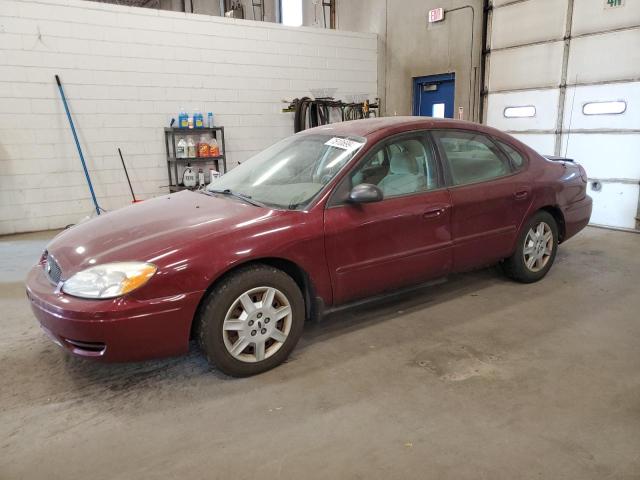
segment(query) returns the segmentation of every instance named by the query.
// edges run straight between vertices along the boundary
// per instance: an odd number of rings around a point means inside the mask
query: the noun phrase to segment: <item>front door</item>
[[[453,118],[454,110],[455,74],[446,74],[418,77],[414,78],[414,99],[413,114],[419,116],[426,116],[438,118]]]
[[[325,212],[325,249],[334,292],[334,304],[340,304],[447,274],[452,264],[450,224],[451,205],[448,191],[444,188],[434,149],[424,133],[412,133],[389,140],[374,148],[344,180],[343,191],[348,191],[354,186],[361,183],[375,184],[383,191],[383,201],[365,204],[354,204],[347,202],[331,202]]]

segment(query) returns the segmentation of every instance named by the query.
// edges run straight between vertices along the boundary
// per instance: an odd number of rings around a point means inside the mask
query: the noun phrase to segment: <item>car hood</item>
[[[209,237],[227,234],[246,226],[268,221],[280,211],[257,207],[230,197],[210,196],[195,192],[184,191],[179,193],[153,198],[97,217],[66,230],[52,240],[46,248],[62,268],[65,277],[90,266],[113,261],[148,261],[158,263],[162,258],[185,249],[196,240],[201,241]]]

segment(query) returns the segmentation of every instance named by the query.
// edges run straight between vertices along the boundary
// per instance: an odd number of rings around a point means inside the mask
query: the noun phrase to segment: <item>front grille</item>
[[[62,274],[61,270],[56,260],[49,254],[47,254],[44,267],[47,275],[51,282],[58,284],[61,278]]]

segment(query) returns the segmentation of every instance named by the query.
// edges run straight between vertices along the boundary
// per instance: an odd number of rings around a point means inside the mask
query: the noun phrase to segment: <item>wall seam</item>
[[[632,78],[612,80],[603,80],[588,82],[573,82],[567,81],[566,86],[575,86],[579,87],[584,86],[591,86],[626,83],[632,83],[640,81],[640,77],[632,77]],[[512,93],[529,91],[533,91],[556,90],[558,87],[554,85],[549,85],[545,86],[526,87],[518,88],[513,88],[492,90],[486,94],[490,95],[501,93]]]
[[[562,137],[561,131],[563,127],[564,119],[564,107],[566,94],[568,65],[570,52],[571,35],[572,23],[574,0],[567,0],[567,16],[566,21],[562,68],[559,90],[558,106],[556,128],[556,133],[554,149],[555,155],[560,155],[561,151]]]
[[[553,39],[541,40],[533,42],[525,43],[503,47],[494,48],[487,51],[487,54],[497,52],[525,47],[562,42],[565,38],[555,38]],[[571,39],[583,38],[592,36],[609,34],[640,29],[640,24],[631,26],[623,27],[601,31],[591,32],[576,35],[572,35]]]

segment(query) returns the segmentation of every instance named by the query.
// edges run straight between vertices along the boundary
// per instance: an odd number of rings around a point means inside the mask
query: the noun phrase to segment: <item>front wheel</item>
[[[239,270],[223,280],[214,288],[205,301],[198,320],[198,340],[209,361],[214,364],[223,372],[229,375],[239,377],[254,375],[270,369],[282,363],[294,348],[302,333],[304,321],[304,302],[301,292],[294,280],[281,270],[265,265],[254,265]]]
[[[503,262],[503,268],[506,274],[515,280],[525,283],[535,282],[543,278],[552,266],[556,255],[558,243],[558,226],[552,215],[545,211],[540,211],[531,217],[521,232],[515,253]]]

